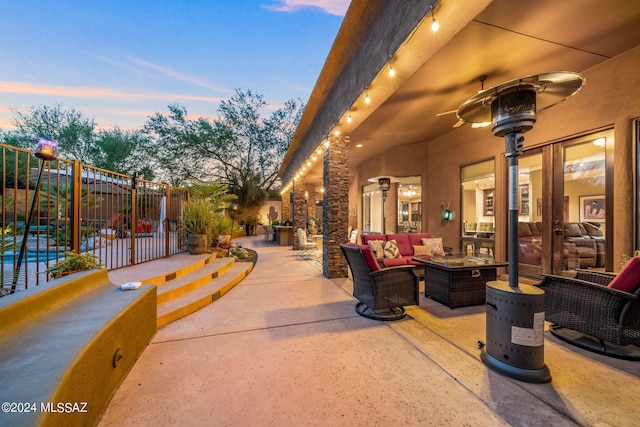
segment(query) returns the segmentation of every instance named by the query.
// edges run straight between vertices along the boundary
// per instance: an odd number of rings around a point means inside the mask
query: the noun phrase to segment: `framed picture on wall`
[[[580,216],[580,222],[604,222],[606,217],[605,212],[605,195],[598,195],[596,196],[579,196]]]

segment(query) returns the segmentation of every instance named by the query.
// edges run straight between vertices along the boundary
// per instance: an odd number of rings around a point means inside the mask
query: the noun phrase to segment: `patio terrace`
[[[561,426],[576,425],[637,426],[640,396],[632,391],[640,389],[640,363],[618,360],[580,350],[545,333],[545,361],[551,371],[552,381],[546,384],[523,383],[494,373],[481,362],[477,342],[485,340],[485,306],[462,307],[452,310],[421,295],[420,306],[408,307],[408,316],[401,321],[385,323],[367,319],[355,314],[350,279],[326,279],[317,265],[301,259],[298,251],[266,243],[262,237],[243,237],[236,242],[259,252],[256,269],[227,295],[202,310],[160,329],[114,396],[99,425],[276,425],[470,425]],[[145,264],[152,269],[154,262]]]

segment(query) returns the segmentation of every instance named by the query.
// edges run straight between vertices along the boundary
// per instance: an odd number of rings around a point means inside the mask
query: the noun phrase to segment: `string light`
[[[347,118],[347,122],[350,123],[352,122],[352,119],[351,114],[348,114]]]
[[[390,64],[389,67],[389,73],[388,71],[389,77],[394,77],[395,75],[395,68],[394,70],[393,65]]]
[[[369,96],[368,93],[368,88],[366,91],[365,97],[365,101],[364,99],[365,104],[370,104],[371,101]]]
[[[435,19],[433,11],[433,7],[431,10],[432,21],[431,28],[433,32],[437,32],[439,28],[439,24]]]

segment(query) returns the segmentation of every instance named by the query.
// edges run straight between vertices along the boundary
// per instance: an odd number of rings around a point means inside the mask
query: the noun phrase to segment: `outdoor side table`
[[[414,261],[422,263],[425,268],[425,296],[448,306],[452,309],[457,307],[484,304],[486,300],[486,282],[497,280],[497,267],[507,267],[508,263],[500,261],[496,261],[489,258],[458,256],[446,256],[444,257],[433,257],[429,259],[417,257],[413,257]]]

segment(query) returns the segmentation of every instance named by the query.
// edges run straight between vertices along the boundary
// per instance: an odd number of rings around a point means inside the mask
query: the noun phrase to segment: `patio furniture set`
[[[356,313],[375,320],[395,320],[403,318],[406,314],[404,307],[418,304],[419,277],[416,271],[416,266],[424,266],[425,296],[453,308],[463,306],[484,304],[486,297],[486,282],[496,281],[496,268],[508,266],[506,262],[495,261],[490,257],[458,256],[435,251],[423,244],[412,245],[408,243],[432,239],[428,233],[417,234],[362,235],[364,244],[346,243],[340,246],[351,272],[354,288],[353,295],[357,300]],[[618,274],[597,272],[583,269],[578,270],[575,278],[544,275],[541,283],[535,285],[545,291],[545,320],[551,322],[550,331],[553,335],[565,341],[591,351],[622,359],[640,361],[640,256],[632,258]],[[382,260],[376,256],[379,244],[373,241],[384,242]]]

